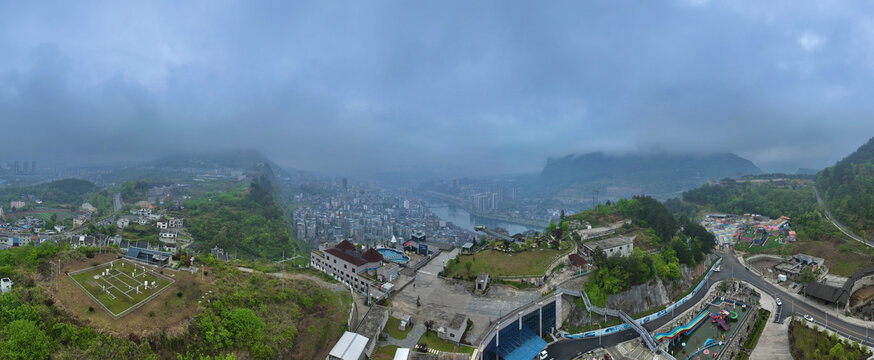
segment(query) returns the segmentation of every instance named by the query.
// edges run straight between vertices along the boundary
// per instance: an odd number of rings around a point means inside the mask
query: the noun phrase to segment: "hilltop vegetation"
[[[609,295],[616,294],[632,286],[642,284],[657,278],[667,281],[676,280],[682,277],[679,264],[693,266],[703,261],[715,244],[714,236],[708,232],[704,228],[685,217],[675,218],[661,203],[650,197],[635,197],[631,199],[621,199],[615,203],[601,204],[594,209],[570,216],[569,218],[584,220],[594,224],[600,224],[627,219],[632,219],[632,225],[625,225],[624,232],[645,232],[649,243],[643,244],[636,242],[633,254],[627,257],[613,256],[608,257],[601,251],[592,258],[597,269],[590,275],[590,279],[585,286],[585,290],[594,304],[603,306]],[[646,253],[640,249],[642,245],[652,250]]]
[[[816,178],[817,184],[832,214],[843,223],[865,238],[870,238],[870,234],[874,234],[874,137],[856,151],[831,167],[825,169],[818,174]]]
[[[57,298],[52,289],[55,281],[50,262],[88,262],[93,251],[72,250],[65,244],[58,246],[48,242],[38,247],[28,246],[0,251],[0,273],[10,276],[15,282],[13,291],[0,296],[0,356],[4,359],[44,359],[48,357],[66,359],[220,359],[267,359],[278,358],[309,359],[324,358],[332,345],[342,334],[351,304],[351,296],[342,286],[337,293],[319,284],[326,281],[306,279],[310,275],[298,274],[298,280],[283,285],[279,280],[259,273],[249,274],[208,257],[197,257],[196,262],[209,274],[199,287],[185,285],[195,279],[200,280],[200,275],[189,278],[177,274],[177,283],[162,296],[176,309],[195,309],[195,315],[184,324],[185,330],[174,334],[166,331],[166,319],[144,307],[118,320],[109,320],[109,329],[101,326],[107,322],[93,318],[101,309],[83,309],[70,312],[71,297]],[[150,324],[129,333],[116,333],[117,322]],[[205,298],[201,298],[200,288],[211,290]],[[60,282],[70,281],[62,272]],[[84,304],[93,304],[82,295]],[[160,297],[152,301],[167,302]]]
[[[186,201],[184,212],[186,219],[186,227],[195,240],[194,248],[208,251],[215,246],[222,248],[227,252],[235,253],[243,257],[266,259],[278,259],[284,250],[289,251],[293,249],[295,244],[290,235],[283,213],[274,198],[268,181],[262,176],[247,186],[236,186],[225,192],[215,192],[198,199]]]

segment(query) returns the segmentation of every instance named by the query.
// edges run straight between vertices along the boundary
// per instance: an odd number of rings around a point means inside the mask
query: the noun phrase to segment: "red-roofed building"
[[[572,265],[580,270],[584,269],[588,263],[585,258],[578,254],[574,253],[569,256],[569,259]]]
[[[314,250],[311,255],[311,265],[332,276],[356,290],[365,293],[371,289],[375,289],[381,284],[359,275],[370,272],[373,277],[375,272],[382,266],[383,257],[379,252],[372,248],[362,252],[353,244],[345,240],[332,247],[320,246],[321,250]]]

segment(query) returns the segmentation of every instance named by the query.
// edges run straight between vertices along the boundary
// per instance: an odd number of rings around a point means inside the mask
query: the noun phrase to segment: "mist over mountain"
[[[551,191],[560,196],[590,196],[593,190],[601,191],[601,196],[614,197],[642,194],[650,194],[656,196],[666,195],[698,186],[712,179],[716,179],[761,173],[760,169],[752,162],[732,153],[724,153],[700,156],[667,154],[610,155],[602,152],[594,152],[581,155],[569,155],[558,158],[550,158],[540,175],[540,181]]]

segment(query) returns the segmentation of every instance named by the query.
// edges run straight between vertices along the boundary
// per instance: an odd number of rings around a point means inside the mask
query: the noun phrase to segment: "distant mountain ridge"
[[[594,152],[582,155],[570,155],[559,158],[549,158],[540,176],[540,180],[554,193],[567,196],[585,196],[595,190],[600,191],[602,196],[626,196],[638,194],[648,194],[658,197],[662,194],[673,193],[696,187],[712,179],[760,174],[761,170],[751,161],[731,153],[724,153],[698,156],[690,155],[658,154],[626,155],[609,155],[602,152]]]

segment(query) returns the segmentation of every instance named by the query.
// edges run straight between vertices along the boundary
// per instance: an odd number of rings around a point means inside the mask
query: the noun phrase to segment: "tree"
[[[50,350],[50,340],[43,330],[39,329],[33,321],[27,320],[17,320],[10,323],[3,332],[5,340],[0,345],[0,358],[7,359],[43,359],[48,358]]]
[[[466,261],[464,265],[468,273],[470,273],[472,266],[473,265],[471,261]]]
[[[804,268],[801,273],[800,277],[800,281],[805,284],[816,281],[816,277],[815,276],[810,268]]]
[[[549,224],[545,229],[544,233],[548,234],[552,234],[556,231],[557,225],[554,220],[555,219],[551,219]]]
[[[426,327],[426,331],[428,332],[432,331],[433,328],[435,324],[434,320],[428,320],[424,322],[424,326]]]
[[[225,327],[233,334],[238,344],[249,347],[261,342],[264,338],[266,325],[252,310],[245,308],[238,308],[229,313],[228,317],[223,320]]]
[[[842,359],[844,355],[844,349],[840,342],[837,342],[834,347],[833,346],[829,352],[829,355],[834,359]]]

